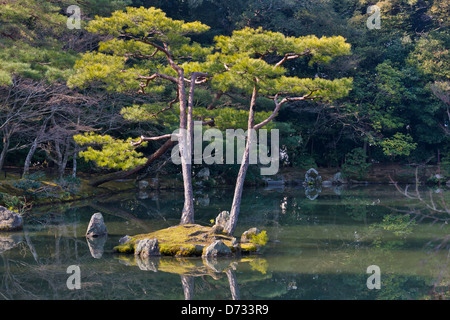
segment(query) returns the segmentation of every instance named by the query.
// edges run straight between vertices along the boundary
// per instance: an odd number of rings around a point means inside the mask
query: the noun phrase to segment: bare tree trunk
[[[32,158],[37,148],[38,144],[38,143],[46,129],[48,121],[53,117],[53,112],[52,115],[44,121],[44,122],[35,139],[34,140],[28,153],[24,164],[23,176],[28,175]]]
[[[70,154],[70,147],[71,143],[70,141],[71,137],[67,137],[66,140],[64,147],[64,154],[62,160],[61,165],[59,169],[59,178],[63,178],[64,176],[65,170],[67,166],[68,159]]]
[[[8,152],[10,141],[9,136],[7,130],[3,130],[3,136],[2,140],[3,144],[2,146],[3,148],[0,154],[0,171],[2,170],[6,157],[7,152]]]
[[[256,141],[253,141],[254,137],[252,133],[254,126],[254,110],[256,102],[257,89],[255,84],[253,91],[251,100],[248,120],[247,141],[242,160],[241,165],[236,182],[235,191],[230,213],[230,219],[224,231],[229,235],[232,235],[234,232],[236,227],[239,214],[241,201],[245,178],[248,168],[249,164],[250,152],[252,145]]]
[[[192,134],[193,124],[188,124],[185,92],[184,71],[180,68],[178,71],[179,78],[178,79],[178,87],[180,106],[180,127],[179,144],[181,159],[182,172],[184,188],[184,205],[180,222],[180,224],[187,224],[194,223],[194,216],[193,195],[191,171],[191,159],[192,151],[191,153],[192,143],[191,138]],[[192,113],[188,118],[192,122]],[[191,84],[191,90],[192,88],[192,83],[196,83],[194,80]]]
[[[25,160],[23,173],[22,176],[23,177],[29,174],[30,164],[31,164],[31,160],[34,154],[38,144],[39,135],[34,140],[29,151]]]
[[[77,155],[78,151],[79,151],[77,146],[75,142],[74,146],[73,155],[72,177],[75,178],[76,178],[77,168]]]

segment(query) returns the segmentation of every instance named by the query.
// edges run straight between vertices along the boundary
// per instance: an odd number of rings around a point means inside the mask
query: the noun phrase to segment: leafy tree
[[[139,93],[160,92],[164,90],[165,84],[159,83],[159,79],[175,86],[176,97],[168,103],[168,109],[178,102],[179,110],[179,124],[180,134],[178,135],[185,196],[185,203],[180,223],[192,223],[194,219],[193,196],[191,177],[191,164],[188,157],[190,153],[190,141],[193,134],[193,104],[194,90],[196,85],[204,82],[206,74],[199,72],[191,72],[190,78],[186,78],[186,74],[182,64],[184,60],[199,59],[211,51],[190,40],[186,35],[205,32],[209,27],[199,22],[186,23],[182,21],[169,18],[159,9],[142,7],[138,8],[129,7],[124,11],[116,11],[109,17],[96,19],[90,22],[87,31],[111,36],[115,38],[100,43],[99,52],[91,53],[86,53],[76,65],[76,72],[69,82],[71,86],[86,86],[93,82],[100,81],[107,90],[125,91],[135,86],[137,78],[140,82],[140,88]],[[127,159],[120,168],[131,168],[138,164],[143,164],[142,160],[132,160],[133,156],[141,156],[139,153],[131,154],[129,149],[140,145],[145,141],[171,138],[170,133],[159,137],[142,137],[131,145],[129,140],[123,141],[113,140],[104,137],[102,143],[107,145],[100,154],[91,148],[84,152],[84,156],[111,167],[115,166],[117,160]],[[97,136],[90,135],[76,138],[78,142],[82,144],[99,142]],[[186,98],[187,83],[189,83],[189,94]],[[111,153],[125,157],[110,157]],[[132,110],[128,109],[123,112],[130,114]],[[148,112],[148,105],[143,107]]]
[[[310,63],[323,63],[330,62],[333,57],[349,53],[350,47],[341,36],[318,38],[314,36],[296,37],[287,37],[281,33],[266,31],[261,28],[256,29],[246,28],[235,32],[230,36],[217,36],[215,40],[217,52],[208,56],[207,61],[203,64],[191,64],[192,71],[200,67],[208,70],[212,77],[211,84],[215,89],[224,92],[236,91],[250,96],[250,100],[247,127],[248,131],[247,142],[236,183],[234,196],[230,214],[230,222],[224,231],[229,234],[233,234],[237,223],[245,177],[248,169],[250,151],[253,141],[252,130],[258,130],[272,121],[277,115],[281,107],[285,104],[308,100],[330,101],[345,96],[351,88],[351,79],[345,78],[330,80],[317,77],[313,79],[286,75],[289,61],[308,56]],[[265,97],[273,101],[274,109],[268,117],[259,123],[255,123],[255,113],[259,96]]]
[[[355,148],[347,155],[346,160],[342,168],[342,172],[345,177],[348,178],[364,179],[371,165],[370,163],[367,163],[367,156],[363,148]]]

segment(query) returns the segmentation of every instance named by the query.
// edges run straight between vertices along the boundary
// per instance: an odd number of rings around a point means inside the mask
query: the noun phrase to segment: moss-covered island
[[[258,252],[260,248],[266,244],[267,240],[267,236],[265,231],[254,233],[247,237],[243,237],[239,242],[235,237],[224,234],[216,227],[203,226],[198,224],[185,224],[171,227],[146,234],[141,234],[126,238],[126,242],[114,247],[114,252],[119,253],[124,253],[133,254],[135,250],[138,241],[145,239],[157,239],[159,244],[159,250],[161,255],[176,256],[199,256],[203,255],[206,248],[218,240],[222,241],[231,251],[234,254],[238,253],[245,254]]]

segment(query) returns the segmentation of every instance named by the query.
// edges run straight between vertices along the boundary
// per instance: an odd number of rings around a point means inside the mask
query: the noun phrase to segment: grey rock
[[[343,177],[341,172],[338,172],[334,174],[332,180],[333,184],[343,184],[345,183],[345,179]]]
[[[17,213],[6,208],[2,206],[0,206],[0,231],[12,231],[21,230],[23,227],[23,218]]]
[[[257,235],[261,232],[258,228],[254,227],[253,227],[243,233],[241,237],[241,243],[247,243],[251,241],[252,239],[252,237]]]
[[[86,234],[87,237],[96,237],[105,235],[108,233],[107,230],[103,217],[101,213],[96,213],[92,215],[92,216],[89,223]]]
[[[223,211],[216,217],[215,222],[215,226],[221,227],[224,230],[228,229],[227,228],[227,226],[230,222],[230,215],[229,211]]]
[[[217,240],[205,248],[204,248],[203,252],[202,257],[212,257],[223,256],[227,256],[232,254],[231,249],[227,246],[220,240]]]
[[[139,255],[141,258],[145,258],[151,256],[159,256],[160,254],[159,244],[157,239],[143,239],[141,240],[136,242],[135,255]]]
[[[197,174],[197,177],[201,179],[208,180],[210,176],[210,172],[209,168],[205,167],[206,168],[202,168]]]
[[[332,181],[328,180],[324,180],[326,181],[322,181],[322,186],[325,187],[332,187],[333,184]]]
[[[305,183],[308,184],[321,184],[322,180],[322,178],[319,174],[317,170],[313,168],[310,168],[305,174]]]
[[[138,183],[138,188],[142,190],[142,189],[146,189],[149,185],[149,182],[145,180],[140,180]]]
[[[129,235],[125,235],[125,236],[119,239],[119,243],[120,245],[124,244],[132,239]]]

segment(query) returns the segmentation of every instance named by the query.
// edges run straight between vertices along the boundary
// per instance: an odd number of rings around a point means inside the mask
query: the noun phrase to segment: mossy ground
[[[203,254],[203,249],[216,240],[220,240],[234,252],[237,249],[232,245],[233,237],[223,234],[218,234],[212,233],[212,228],[207,226],[203,226],[196,224],[188,224],[184,225],[178,225],[146,234],[142,234],[131,237],[129,241],[124,244],[114,247],[114,252],[125,253],[134,253],[135,244],[137,240],[146,239],[158,239],[161,255],[177,256],[199,256]],[[240,243],[239,245],[242,253],[256,252],[258,248],[256,244],[250,243]]]

